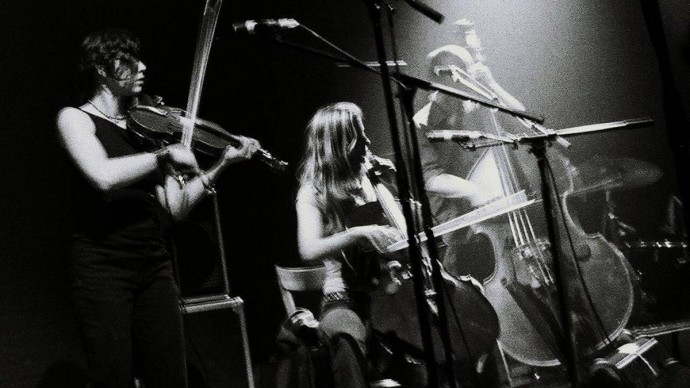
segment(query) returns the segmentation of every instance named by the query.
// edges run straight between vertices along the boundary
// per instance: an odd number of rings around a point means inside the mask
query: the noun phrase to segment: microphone
[[[451,141],[461,141],[474,140],[486,137],[483,133],[477,131],[461,130],[433,130],[425,132],[425,135],[430,142]]]
[[[279,19],[271,19],[249,20],[233,23],[232,28],[235,33],[253,35],[257,33],[274,33],[281,30],[295,28],[300,25],[295,19],[287,18],[283,18]]]
[[[415,0],[405,0],[410,6],[422,14],[426,16],[435,22],[441,25],[445,17],[445,16],[428,5],[422,2]]]

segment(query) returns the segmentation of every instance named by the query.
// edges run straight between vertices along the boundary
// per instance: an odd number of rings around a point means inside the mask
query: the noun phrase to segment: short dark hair
[[[91,87],[93,85],[95,74],[98,69],[102,69],[106,74],[106,76],[118,79],[126,79],[122,71],[127,68],[117,66],[118,62],[133,68],[135,67],[140,58],[140,40],[130,32],[122,29],[105,29],[89,34],[83,41],[81,47],[80,70]]]

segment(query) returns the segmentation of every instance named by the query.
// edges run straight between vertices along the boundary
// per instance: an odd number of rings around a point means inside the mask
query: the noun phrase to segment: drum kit
[[[636,312],[628,324],[629,329],[638,336],[653,336],[690,328],[690,287],[687,282],[690,278],[690,255],[685,228],[682,217],[682,205],[677,198],[672,197],[666,216],[666,225],[660,226],[658,235],[664,235],[661,239],[646,239],[631,226],[623,222],[615,213],[615,205],[612,200],[611,192],[642,188],[658,181],[662,174],[658,167],[648,162],[632,159],[623,159],[595,160],[586,164],[584,170],[588,178],[594,181],[598,173],[600,178],[615,176],[603,188],[605,193],[607,210],[602,227],[608,239],[618,246],[634,270],[634,279],[638,288],[636,296]],[[598,162],[600,167],[595,171]]]
[[[636,189],[650,185],[660,180],[662,176],[662,172],[660,168],[649,162],[631,158],[610,158],[594,157],[578,166],[576,172],[582,183],[581,187],[577,188],[577,194],[598,191],[606,191],[630,189]]]

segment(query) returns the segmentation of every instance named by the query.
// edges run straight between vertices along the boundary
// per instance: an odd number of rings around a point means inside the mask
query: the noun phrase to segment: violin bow
[[[196,122],[203,83],[209,56],[218,19],[222,0],[207,0],[205,5],[197,43],[186,109],[186,118],[183,129],[181,143],[190,149],[193,138],[193,133]]]

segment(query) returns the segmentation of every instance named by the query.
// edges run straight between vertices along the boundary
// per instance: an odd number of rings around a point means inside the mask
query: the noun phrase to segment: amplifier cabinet
[[[184,315],[184,322],[189,382],[189,388],[216,388],[239,387],[254,388],[254,382],[244,310],[244,304],[241,298],[224,295],[218,295],[198,298],[181,299],[181,309]]]

